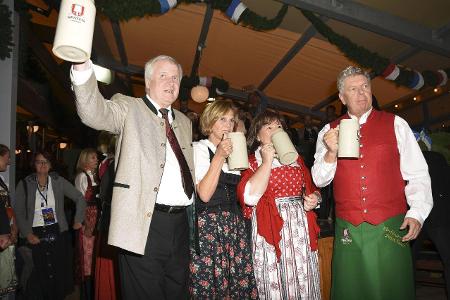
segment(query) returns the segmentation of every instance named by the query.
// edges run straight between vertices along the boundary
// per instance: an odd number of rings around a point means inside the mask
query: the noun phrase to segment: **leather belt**
[[[156,203],[155,206],[155,210],[158,211],[167,213],[171,214],[175,214],[180,213],[186,210],[187,206],[173,206]]]

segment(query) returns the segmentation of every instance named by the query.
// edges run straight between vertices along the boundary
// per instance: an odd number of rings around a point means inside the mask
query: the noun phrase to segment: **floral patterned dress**
[[[235,189],[240,177],[239,175],[229,174],[222,171],[219,180],[218,186],[210,201],[206,204],[197,199],[198,215],[198,226],[200,253],[196,253],[195,249],[191,251],[192,257],[190,268],[191,273],[190,282],[190,291],[192,299],[257,299],[257,290],[253,270],[251,252],[251,247],[248,243],[244,220],[237,202]],[[214,154],[210,151],[210,159]]]

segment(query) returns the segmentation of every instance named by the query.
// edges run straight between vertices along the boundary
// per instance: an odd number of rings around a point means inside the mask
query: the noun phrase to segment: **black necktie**
[[[180,146],[174,133],[169,123],[168,116],[168,109],[162,108],[158,111],[160,111],[165,121],[166,129],[166,135],[168,140],[177,159],[179,164],[182,177],[184,190],[189,199],[191,198],[193,191],[193,182],[191,174],[187,163]]]

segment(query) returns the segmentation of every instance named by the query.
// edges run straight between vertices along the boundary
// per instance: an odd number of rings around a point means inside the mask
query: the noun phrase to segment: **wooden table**
[[[321,294],[323,300],[330,300],[331,282],[331,265],[333,249],[333,243],[334,237],[331,236],[329,237],[320,238],[318,244],[319,258],[320,274]]]

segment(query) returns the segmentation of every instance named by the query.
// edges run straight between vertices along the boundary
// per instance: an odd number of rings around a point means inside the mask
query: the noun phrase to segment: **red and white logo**
[[[77,4],[72,4],[72,14],[79,17],[83,16],[84,12],[84,6]]]

